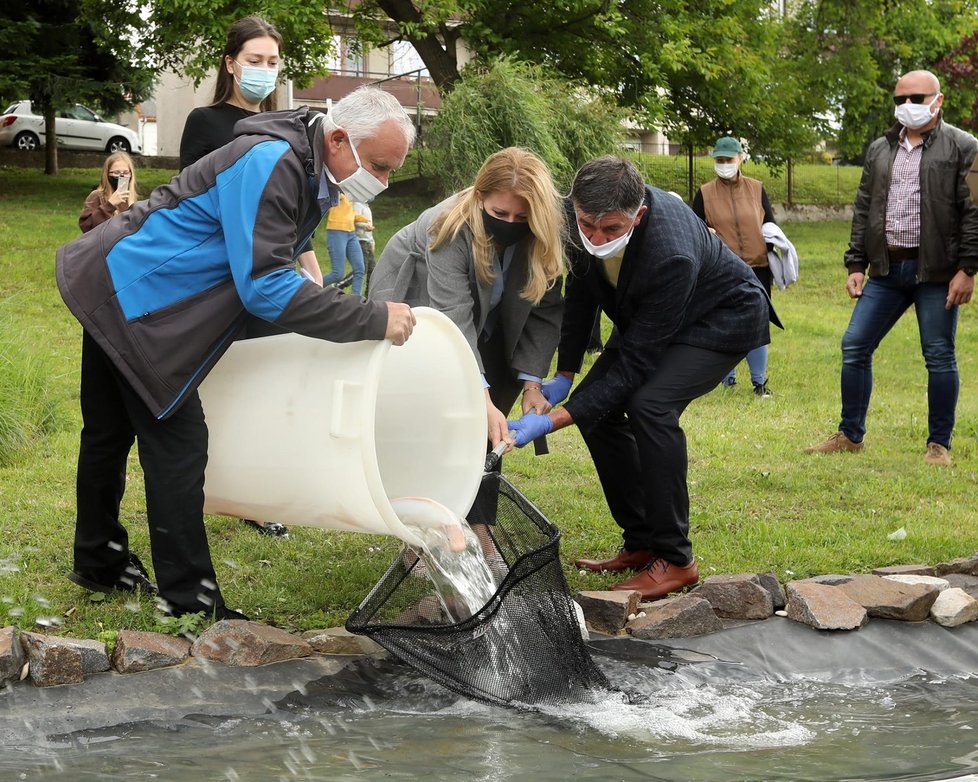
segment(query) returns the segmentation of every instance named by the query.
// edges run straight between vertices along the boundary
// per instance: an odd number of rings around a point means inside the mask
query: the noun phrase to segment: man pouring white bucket
[[[376,88],[362,88],[336,103],[328,116],[304,109],[261,114],[237,123],[235,140],[197,162],[124,213],[58,250],[56,279],[65,302],[84,327],[80,394],[83,420],[77,482],[77,514],[72,581],[90,590],[156,591],[137,557],[129,551],[127,531],[118,521],[127,455],[135,438],[144,472],[153,562],[160,594],[174,615],[203,611],[217,619],[243,617],[227,607],[216,581],[203,522],[203,489],[208,437],[197,387],[239,333],[250,314],[283,329],[334,342],[388,339],[399,346],[409,338],[416,320],[407,305],[371,302],[320,287],[296,274],[294,256],[342,191],[354,200],[367,200],[385,190],[390,173],[401,166],[415,135],[410,119],[394,98]]]

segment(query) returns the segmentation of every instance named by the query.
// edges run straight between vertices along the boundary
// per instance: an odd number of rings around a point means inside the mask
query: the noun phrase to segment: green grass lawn
[[[974,306],[962,309],[958,345],[962,382],[952,469],[927,468],[922,462],[926,433],[926,380],[912,313],[901,321],[876,354],[876,384],[865,451],[859,455],[807,456],[802,448],[834,431],[838,421],[839,341],[851,311],[841,259],[847,240],[847,223],[787,224],[786,230],[802,257],[800,283],[773,298],[787,330],[774,334],[770,360],[771,400],[756,400],[741,366],[741,383],[731,392],[715,391],[692,405],[683,418],[689,442],[693,545],[702,574],[774,571],[784,580],[821,573],[857,571],[898,563],[937,562],[975,553],[978,528],[975,511],[978,330]],[[122,628],[160,629],[151,601],[114,596],[99,602],[68,581],[73,530],[75,463],[80,418],[77,395],[80,328],[61,302],[54,280],[55,248],[79,234],[76,215],[98,176],[91,170],[67,170],[52,180],[32,171],[0,168],[0,344],[12,344],[42,367],[57,419],[54,430],[0,466],[0,623],[34,630],[60,620],[52,631],[83,638]],[[207,517],[210,546],[227,603],[253,617],[294,631],[341,623],[377,581],[400,547],[394,538],[295,528],[290,540],[266,539],[232,518]],[[530,448],[507,457],[505,474],[562,530],[561,552],[571,589],[606,588],[615,578],[581,574],[570,564],[577,556],[610,554],[621,544],[618,529],[610,519],[581,438],[572,427],[550,436],[551,454],[535,458]],[[429,204],[416,196],[384,194],[374,204],[378,251],[389,236]],[[149,562],[141,473],[133,454],[123,512],[133,550]],[[167,180],[172,172],[140,170],[144,186]],[[887,534],[903,526],[908,534],[903,541],[888,541]]]

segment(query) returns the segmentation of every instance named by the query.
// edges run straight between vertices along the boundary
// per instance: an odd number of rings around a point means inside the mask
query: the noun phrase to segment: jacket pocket
[[[243,307],[231,282],[224,282],[219,285],[155,312],[148,313],[128,323],[133,348],[141,355],[141,364],[173,392],[181,390],[214,350],[242,311]]]

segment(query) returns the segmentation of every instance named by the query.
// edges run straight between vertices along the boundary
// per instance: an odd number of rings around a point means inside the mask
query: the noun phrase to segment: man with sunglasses
[[[838,432],[805,450],[809,453],[855,452],[862,450],[873,379],[872,360],[876,348],[906,310],[914,305],[928,378],[928,434],[924,463],[950,467],[950,450],[959,385],[955,346],[958,306],[972,301],[978,267],[978,206],[971,200],[966,178],[974,160],[978,143],[972,136],[943,121],[941,109],[944,98],[936,75],[923,70],[909,72],[898,80],[894,93],[896,125],[869,146],[854,208],[850,244],[843,260],[849,272],[845,291],[857,301],[842,342],[842,413]]]

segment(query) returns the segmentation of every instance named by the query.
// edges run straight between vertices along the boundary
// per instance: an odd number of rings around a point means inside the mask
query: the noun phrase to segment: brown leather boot
[[[611,587],[613,591],[638,591],[644,600],[654,600],[696,584],[700,578],[695,560],[685,566],[679,566],[657,557],[640,573],[632,578]]]
[[[575,567],[586,569],[593,572],[618,572],[628,570],[639,570],[648,566],[653,559],[653,555],[647,550],[630,551],[622,547],[615,556],[609,559],[599,560],[580,559],[574,562]]]

